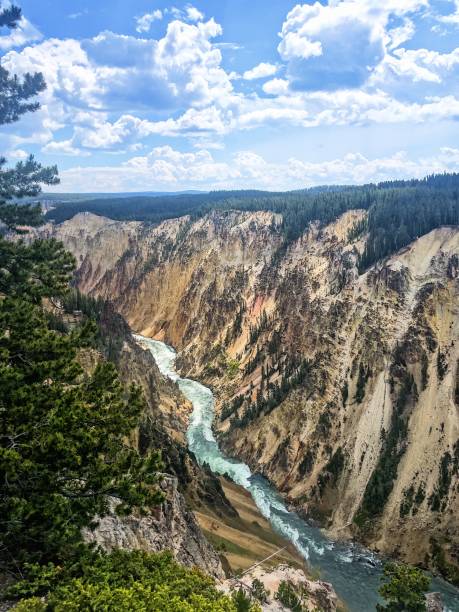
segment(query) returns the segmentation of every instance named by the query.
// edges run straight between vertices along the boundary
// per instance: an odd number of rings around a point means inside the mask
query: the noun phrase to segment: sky
[[[40,96],[41,109],[0,131],[0,148],[12,163],[32,153],[44,164],[58,164],[61,180],[57,192],[167,191],[242,188],[285,190],[332,183],[357,184],[390,179],[421,177],[434,172],[459,171],[459,0],[327,0],[299,3],[287,0],[196,0],[194,4],[162,0],[16,0],[24,14],[16,31],[0,30],[1,65],[18,75],[41,70],[48,86]]]

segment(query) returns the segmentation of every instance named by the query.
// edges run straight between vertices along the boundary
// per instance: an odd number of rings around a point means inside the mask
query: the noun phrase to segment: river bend
[[[191,401],[193,408],[187,432],[188,445],[200,464],[207,463],[214,473],[222,475],[226,473],[237,483],[249,491],[261,513],[269,520],[274,530],[291,542],[312,568],[319,570],[321,579],[331,582],[340,597],[352,612],[373,612],[379,599],[377,595],[382,569],[381,559],[374,553],[357,544],[345,542],[335,542],[325,537],[321,530],[302,519],[295,513],[288,510],[279,494],[263,477],[252,473],[247,465],[222,453],[218,446],[212,428],[214,416],[214,398],[210,389],[196,381],[179,377],[175,369],[176,352],[166,344],[137,335],[135,338],[145,347],[151,351],[161,373],[176,382],[185,397]],[[459,612],[459,592],[443,580],[433,579],[431,590],[440,591],[449,612]]]

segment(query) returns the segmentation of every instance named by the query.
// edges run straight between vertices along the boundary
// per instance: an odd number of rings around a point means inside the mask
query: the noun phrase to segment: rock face
[[[85,214],[44,231],[62,240],[78,259],[78,282],[83,291],[110,298],[136,331],[165,340],[180,350],[182,372],[203,379],[214,388],[221,413],[216,425],[224,448],[267,476],[298,510],[318,519],[336,537],[356,537],[370,546],[412,562],[425,562],[452,576],[459,562],[459,366],[459,229],[441,228],[421,237],[406,248],[359,275],[356,263],[365,243],[365,234],[350,242],[349,231],[366,216],[364,211],[350,211],[327,227],[313,226],[299,239],[283,251],[279,217],[266,212],[229,212],[214,212],[193,222],[186,217],[161,223],[158,227],[113,221]]]
[[[116,504],[112,501],[112,514],[99,519],[97,528],[93,531],[85,530],[85,541],[98,543],[106,552],[118,548],[130,550],[138,549],[153,552],[169,550],[179,562],[190,567],[197,567],[216,578],[223,579],[224,573],[218,555],[205,538],[200,529],[193,514],[187,506],[183,497],[177,487],[177,479],[166,476],[161,485],[167,499],[157,508],[151,516],[138,516],[118,517],[114,512]]]
[[[99,322],[100,334],[106,339],[110,339],[109,345],[118,344],[119,348],[114,357],[116,366],[121,380],[127,387],[132,383],[141,386],[146,404],[139,426],[131,435],[131,442],[141,452],[151,449],[161,449],[164,470],[177,478],[179,489],[194,506],[198,506],[202,500],[219,511],[232,516],[236,513],[226,498],[218,479],[207,470],[200,468],[192,455],[188,450],[185,435],[192,407],[179,390],[176,384],[162,376],[150,351],[144,349],[133,337],[130,329],[123,318],[114,311],[112,307],[106,307]],[[85,352],[84,358],[86,362],[84,366],[87,370],[93,368],[103,356],[96,351]]]
[[[152,552],[169,549],[179,562],[191,567],[196,566],[216,578],[224,576],[219,556],[205,538],[184,496],[193,502],[204,499],[222,512],[231,513],[235,512],[226,498],[218,479],[200,468],[186,448],[185,433],[191,407],[175,385],[162,376],[150,352],[143,349],[133,338],[131,331],[122,317],[107,304],[99,320],[100,333],[110,345],[119,345],[119,350],[115,351],[113,357],[122,382],[127,386],[132,383],[141,385],[146,404],[138,429],[132,433],[130,442],[142,452],[149,448],[161,450],[164,467],[169,473],[162,478],[161,486],[165,494],[165,501],[148,516],[133,515],[126,517],[118,517],[115,512],[116,500],[111,500],[112,514],[99,519],[97,530],[85,532],[86,541],[95,542],[108,551],[115,548],[138,549]],[[91,371],[104,356],[95,349],[84,349],[78,358],[85,371]]]
[[[221,589],[227,592],[241,588],[250,594],[253,581],[259,580],[269,594],[266,602],[262,604],[262,612],[281,612],[290,610],[274,597],[282,581],[289,582],[304,593],[305,604],[303,609],[312,611],[317,610],[324,612],[334,612],[337,608],[338,598],[331,584],[321,581],[310,581],[301,570],[285,565],[279,565],[276,569],[266,570],[261,567],[255,568],[239,579],[229,579],[223,582]]]
[[[427,612],[444,612],[444,608],[441,597],[439,593],[428,593],[426,596],[426,606]]]

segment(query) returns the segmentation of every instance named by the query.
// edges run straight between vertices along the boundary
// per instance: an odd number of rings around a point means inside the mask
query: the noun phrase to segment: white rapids
[[[136,340],[145,348],[150,350],[162,374],[176,382],[185,397],[191,401],[193,408],[187,432],[188,445],[200,465],[207,464],[215,474],[230,476],[232,480],[250,492],[262,515],[268,519],[275,531],[291,542],[312,568],[319,570],[321,578],[331,582],[339,596],[351,612],[373,612],[379,600],[377,593],[382,572],[382,559],[372,552],[354,543],[332,542],[319,529],[289,510],[276,490],[261,475],[253,474],[247,465],[223,454],[219,448],[212,429],[214,414],[214,398],[211,390],[198,382],[180,377],[175,370],[176,351],[162,342],[135,335]],[[443,580],[433,579],[431,589],[441,593],[448,612],[459,612],[459,592]]]

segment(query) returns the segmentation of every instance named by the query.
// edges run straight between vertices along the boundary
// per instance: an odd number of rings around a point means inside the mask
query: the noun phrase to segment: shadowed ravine
[[[381,559],[374,553],[356,544],[334,542],[325,537],[319,529],[310,525],[294,513],[288,511],[282,499],[273,487],[262,477],[252,474],[248,466],[237,460],[226,457],[219,449],[212,430],[212,425],[214,414],[214,399],[211,390],[196,381],[180,378],[174,368],[176,353],[172,348],[161,342],[139,336],[135,336],[140,343],[151,351],[162,374],[177,382],[182,393],[192,402],[193,408],[187,433],[188,445],[200,464],[207,463],[213,472],[219,474],[227,474],[237,483],[250,492],[261,513],[269,520],[274,530],[291,542],[314,570],[319,570],[321,578],[332,583],[337,593],[352,612],[366,612],[374,611],[378,601],[377,590],[379,586],[382,569]],[[431,590],[440,591],[448,611],[459,612],[459,592],[444,581],[433,579]]]

